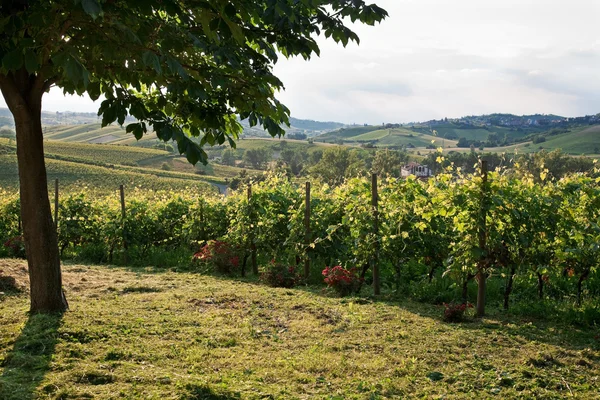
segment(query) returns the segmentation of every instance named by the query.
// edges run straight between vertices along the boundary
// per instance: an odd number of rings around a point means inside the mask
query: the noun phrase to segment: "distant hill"
[[[315,137],[316,141],[373,147],[402,148],[434,148],[457,149],[484,148],[488,151],[509,151],[517,147],[532,151],[543,149],[560,149],[571,154],[600,154],[600,115],[569,118],[553,115],[543,115],[539,114],[519,116],[508,114],[491,114],[479,116],[469,116],[457,119],[448,119],[434,120],[418,123],[344,127]]]
[[[49,139],[96,143],[130,144],[134,141],[126,142],[133,137],[129,134],[117,132],[122,128],[115,126],[108,127],[100,131],[100,118],[94,113],[66,112],[42,112],[42,125],[44,126]],[[290,117],[291,127],[281,126],[287,133],[304,134],[309,138],[326,132],[344,127],[344,124],[337,122],[325,122],[301,119]],[[250,127],[248,121],[240,121],[244,129],[243,136],[250,137],[268,138],[272,137],[260,126]],[[0,108],[0,128],[14,128],[14,122],[10,111],[6,108]],[[85,132],[90,134],[70,138],[68,137]],[[125,123],[134,122],[130,116]],[[76,127],[84,124],[86,127]],[[97,137],[99,141],[92,141]]]

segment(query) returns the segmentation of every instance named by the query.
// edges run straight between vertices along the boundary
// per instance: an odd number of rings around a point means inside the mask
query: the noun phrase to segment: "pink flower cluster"
[[[346,269],[339,265],[331,267],[327,267],[321,272],[324,277],[324,282],[330,287],[337,291],[342,297],[350,294],[354,291],[358,289],[362,280],[357,273],[358,272],[356,268]]]

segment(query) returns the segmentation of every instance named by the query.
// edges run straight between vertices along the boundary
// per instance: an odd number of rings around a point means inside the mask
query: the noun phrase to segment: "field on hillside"
[[[345,139],[350,138],[380,129],[382,127],[372,126],[364,126],[354,126],[343,128],[317,136],[315,139],[319,141],[328,142],[334,142],[340,138]]]
[[[561,148],[565,153],[572,154],[600,154],[600,125],[577,128],[568,133],[554,136],[548,136],[545,142],[538,144],[545,149],[554,149]]]
[[[48,140],[44,144],[45,154],[56,155],[75,158],[85,162],[100,162],[108,164],[136,164],[152,160],[165,158],[171,154],[167,151],[128,146],[121,146],[98,144],[93,145],[81,143],[72,143]]]
[[[597,371],[600,367],[600,352],[592,331],[494,315],[460,324],[441,322],[442,307],[388,299],[327,297],[318,288],[272,289],[250,280],[238,281],[183,272],[170,272],[154,268],[140,269],[70,265],[64,267],[64,283],[71,310],[62,316],[28,315],[26,264],[13,260],[0,260],[0,327],[0,398],[7,400],[92,398],[103,399],[281,399],[494,398],[593,399],[600,393]]]
[[[125,129],[117,125],[112,125],[102,128],[101,123],[89,123],[91,124],[63,125],[48,126],[44,128],[44,138],[47,140],[84,143],[97,144],[122,144],[133,145],[156,139],[155,135],[148,134],[139,141],[130,133],[126,133]]]
[[[85,188],[103,193],[117,190],[121,184],[129,188],[136,187],[141,187],[152,190],[182,190],[188,188],[195,188],[196,190],[213,192],[217,190],[199,176],[178,174],[158,170],[154,172],[149,170],[136,169],[132,167],[123,169],[110,168],[99,166],[47,158],[46,165],[49,185],[53,187],[54,179],[59,179],[61,187],[68,191],[76,191]],[[16,155],[0,155],[0,186],[6,189],[17,190],[19,185],[16,159]]]

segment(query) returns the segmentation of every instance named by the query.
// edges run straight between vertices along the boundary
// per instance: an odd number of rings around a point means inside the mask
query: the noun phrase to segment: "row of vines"
[[[124,219],[118,192],[102,197],[85,192],[69,193],[60,199],[58,218],[59,244],[64,257],[106,263],[135,262],[165,266],[191,266],[192,254],[200,254],[207,242],[217,240],[236,252],[234,267],[225,272],[238,274],[266,268],[274,263],[302,267],[308,258],[310,282],[322,281],[322,271],[327,267],[339,266],[364,280],[365,286],[372,283],[373,261],[377,260],[383,292],[436,303],[473,300],[482,275],[487,281],[487,304],[547,316],[565,311],[586,323],[600,322],[600,280],[596,269],[600,260],[600,185],[596,179],[583,175],[572,175],[557,181],[546,180],[546,176],[515,177],[507,170],[497,170],[485,174],[463,175],[460,170],[451,168],[428,181],[385,179],[378,186],[377,230],[372,202],[371,179],[361,178],[349,180],[339,187],[313,184],[311,196],[310,236],[305,235],[305,189],[279,175],[253,185],[251,195],[244,189],[223,197],[199,197],[186,192],[127,192]],[[5,245],[0,253],[16,255],[14,242],[19,233],[17,193],[0,192],[0,238]]]

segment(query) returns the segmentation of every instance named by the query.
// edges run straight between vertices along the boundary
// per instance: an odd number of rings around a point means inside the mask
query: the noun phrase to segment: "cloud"
[[[496,112],[511,112],[516,114],[551,113],[568,116],[596,113],[600,111],[600,46],[596,20],[600,12],[600,2],[587,0],[505,0],[373,0],[388,11],[391,18],[376,26],[352,25],[361,39],[361,45],[350,44],[345,48],[319,37],[321,56],[307,62],[300,58],[281,59],[274,71],[282,80],[287,89],[277,96],[288,106],[295,117],[356,123],[406,122]],[[50,110],[77,110],[96,111],[98,105],[84,99],[62,101],[60,93],[52,91],[44,101],[44,107]]]

